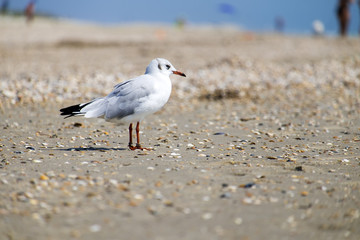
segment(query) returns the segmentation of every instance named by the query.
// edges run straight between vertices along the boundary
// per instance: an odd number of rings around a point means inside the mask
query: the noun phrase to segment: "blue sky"
[[[113,24],[135,22],[173,23],[178,18],[184,18],[189,24],[221,24],[228,23],[238,25],[247,30],[254,31],[272,31],[274,28],[274,21],[275,17],[280,16],[286,21],[285,26],[285,32],[292,33],[311,33],[311,28],[312,22],[316,19],[320,20],[325,24],[326,32],[332,34],[337,33],[337,25],[335,11],[337,0],[234,0],[230,1],[218,0],[184,0],[180,1],[162,0],[36,0],[36,11],[48,13],[61,17],[94,22],[105,24]],[[357,4],[352,4],[351,9],[352,18],[349,31],[353,34],[357,34],[360,22],[359,19],[359,9]],[[30,0],[10,0],[10,9],[22,10]],[[220,4],[230,4],[233,8],[232,14],[228,14],[220,11]]]

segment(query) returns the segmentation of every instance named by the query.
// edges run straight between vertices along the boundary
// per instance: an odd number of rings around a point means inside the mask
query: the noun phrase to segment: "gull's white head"
[[[187,76],[185,74],[181,72],[176,70],[172,64],[167,60],[162,58],[155,58],[157,59],[153,59],[149,65],[147,66],[145,74],[151,74],[160,73],[170,77],[171,74],[175,74],[185,77]]]

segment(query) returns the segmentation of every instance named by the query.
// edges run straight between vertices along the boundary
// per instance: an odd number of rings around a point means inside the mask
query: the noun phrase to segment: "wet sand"
[[[104,27],[59,21],[38,19],[29,27],[20,19],[6,19],[0,22],[2,33],[0,37],[0,120],[0,239],[355,239],[360,239],[360,207],[360,47],[358,39],[317,38],[302,36],[284,36],[272,34],[252,34],[229,28],[191,27],[182,30],[166,26],[122,26]],[[141,126],[141,141],[144,146],[153,148],[152,151],[131,151],[127,149],[128,135],[127,126],[116,126],[98,119],[69,118],[64,120],[59,114],[60,108],[104,95],[117,83],[143,73],[148,63],[155,57],[168,58],[177,69],[187,73],[187,78],[172,76],[173,94],[164,109],[144,120]]]

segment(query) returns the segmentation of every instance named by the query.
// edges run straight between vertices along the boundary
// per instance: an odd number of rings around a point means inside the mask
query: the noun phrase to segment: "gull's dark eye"
[[[165,65],[167,70],[168,70],[170,69],[170,65],[166,64],[168,65]]]

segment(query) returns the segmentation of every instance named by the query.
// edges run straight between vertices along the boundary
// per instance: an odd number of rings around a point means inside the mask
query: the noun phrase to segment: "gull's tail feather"
[[[84,115],[86,113],[82,113],[81,110],[82,108],[91,103],[91,102],[84,104],[80,104],[74,105],[64,108],[60,109],[61,114],[60,115],[66,116],[65,119],[69,117],[80,115]]]
[[[100,98],[99,98],[87,103],[73,105],[65,108],[60,109],[61,114],[60,115],[66,116],[65,119],[71,117],[79,115],[83,115],[87,118],[102,117],[105,113],[104,108],[101,107],[104,103],[104,99]]]

